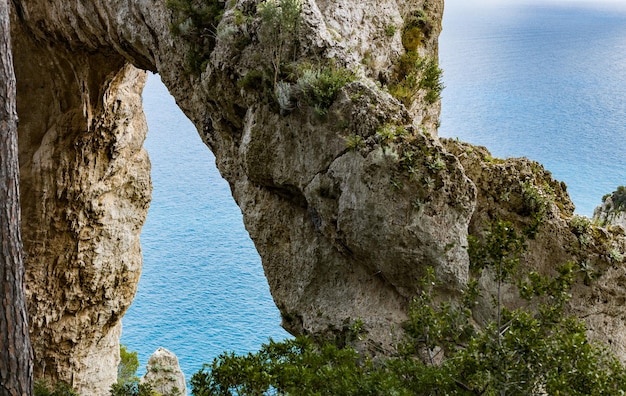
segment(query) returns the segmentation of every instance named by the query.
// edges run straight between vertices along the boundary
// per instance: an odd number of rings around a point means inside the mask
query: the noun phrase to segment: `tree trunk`
[[[0,396],[31,396],[33,383],[32,353],[28,331],[24,286],[24,268],[20,230],[19,181],[19,170],[17,140],[16,88],[10,37],[9,0],[0,0],[0,306]]]

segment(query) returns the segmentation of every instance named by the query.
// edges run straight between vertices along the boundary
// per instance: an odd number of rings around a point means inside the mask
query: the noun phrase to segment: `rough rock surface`
[[[470,224],[469,233],[477,236],[496,219],[508,220],[519,230],[527,229],[534,224],[536,218],[540,219],[536,233],[533,238],[526,238],[528,247],[521,262],[526,271],[534,270],[547,275],[554,275],[557,267],[570,261],[580,265],[578,281],[574,286],[570,306],[571,313],[586,320],[589,335],[608,344],[621,360],[626,361],[626,311],[623,306],[626,299],[626,290],[623,286],[626,276],[626,239],[624,230],[621,226],[598,225],[589,218],[573,214],[574,208],[567,193],[565,184],[554,181],[550,173],[539,164],[524,158],[502,160],[492,157],[486,148],[474,146],[454,140],[443,139],[444,146],[461,161],[467,176],[471,178],[477,188],[477,205]],[[495,287],[493,280],[484,272],[480,282],[485,293],[485,300],[474,313],[475,318],[482,319],[494,314],[484,307],[491,307],[488,297]],[[504,299],[509,305],[519,305],[520,301],[512,286]]]
[[[28,305],[31,336],[35,358],[35,376],[67,381],[86,394],[102,394],[116,378],[119,355],[120,319],[134,297],[141,268],[140,230],[145,218],[150,198],[150,166],[146,151],[142,147],[147,128],[141,105],[141,95],[146,73],[124,63],[121,57],[101,52],[74,54],[62,43],[45,41],[21,31],[19,23],[14,23],[15,65],[18,80],[18,97],[21,191]]]
[[[146,130],[139,98],[144,76],[137,68],[157,72],[215,155],[218,168],[228,182],[261,258],[274,300],[283,314],[283,326],[292,333],[341,333],[356,319],[364,321],[371,350],[390,351],[396,336],[390,329],[404,318],[408,303],[426,266],[432,266],[445,286],[439,290],[444,299],[459,293],[468,278],[467,234],[479,234],[488,219],[504,217],[522,226],[531,225],[536,207],[526,198],[551,195],[539,233],[528,253],[528,265],[550,272],[555,264],[571,258],[586,260],[600,272],[598,281],[580,288],[576,300],[595,334],[614,331],[615,349],[624,353],[622,290],[615,290],[624,269],[606,255],[608,248],[624,253],[624,237],[599,227],[573,227],[572,205],[564,188],[537,164],[526,160],[490,161],[486,151],[454,142],[440,142],[436,135],[439,107],[422,88],[404,104],[388,94],[405,51],[411,48],[422,57],[436,59],[444,0],[333,0],[303,0],[301,26],[279,50],[290,56],[277,59],[279,41],[257,13],[258,0],[219,1],[226,9],[210,37],[192,33],[171,34],[170,25],[177,27],[176,13],[167,9],[165,0],[85,0],[80,2],[29,0],[14,0],[13,29],[18,88],[25,247],[27,252],[29,307],[38,376],[69,381],[84,395],[104,394],[115,378],[119,321],[134,295],[141,261],[138,236],[150,198],[149,163],[141,145]],[[289,76],[305,65],[352,70],[356,80],[342,87],[322,111],[302,97],[299,83]],[[272,77],[281,79],[290,94],[280,105]],[[414,29],[404,34],[410,20]]]
[[[187,396],[185,376],[182,371],[179,364],[178,359],[175,354],[164,348],[159,347],[149,358],[146,368],[146,374],[141,378],[141,382],[149,383],[154,391],[165,396]]]
[[[620,226],[626,230],[626,204],[623,202],[626,201],[626,188],[622,186],[611,194],[607,194],[603,199],[603,203],[594,209],[593,219],[600,224],[612,226]]]

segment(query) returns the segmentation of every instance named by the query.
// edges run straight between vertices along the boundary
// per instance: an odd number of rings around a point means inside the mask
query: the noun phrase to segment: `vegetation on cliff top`
[[[605,195],[602,200],[604,202],[610,197],[613,203],[613,207],[615,211],[626,211],[626,186],[619,186],[613,193]]]

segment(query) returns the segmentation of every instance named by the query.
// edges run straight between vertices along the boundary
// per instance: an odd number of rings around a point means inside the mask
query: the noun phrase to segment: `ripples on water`
[[[542,162],[559,179],[565,181],[580,213],[589,215],[605,193],[626,182],[624,155],[626,148],[626,14],[588,9],[540,6],[483,7],[478,5],[459,7],[448,1],[440,50],[446,88],[444,92],[441,135],[452,137],[487,146],[495,156],[525,156]],[[144,93],[144,102],[150,130],[146,144],[152,160],[154,189],[153,202],[142,235],[144,267],[136,299],[124,319],[122,342],[138,352],[142,366],[153,351],[162,345],[177,354],[188,377],[224,350],[254,351],[270,337],[281,339],[288,336],[279,326],[280,316],[270,297],[258,255],[243,226],[241,214],[231,197],[228,185],[215,169],[213,156],[201,142],[190,122],[184,117],[156,76],[151,76]]]

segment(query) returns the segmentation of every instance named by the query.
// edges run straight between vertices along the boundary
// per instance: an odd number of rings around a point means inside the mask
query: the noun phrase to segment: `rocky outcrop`
[[[614,226],[620,226],[626,230],[626,187],[620,186],[616,191],[603,197],[603,203],[594,210],[593,218],[595,222],[603,225]]]
[[[555,275],[557,267],[571,261],[579,265],[578,281],[573,287],[570,312],[585,320],[588,326],[588,334],[595,339],[607,343],[620,359],[626,360],[626,312],[623,307],[626,296],[626,290],[622,287],[626,274],[626,239],[623,228],[597,223],[586,217],[573,214],[574,208],[567,193],[565,184],[555,181],[549,172],[536,162],[523,158],[504,160],[492,157],[486,148],[473,146],[456,140],[444,139],[442,144],[462,162],[465,173],[474,183],[477,188],[476,209],[470,222],[469,233],[478,237],[495,220],[509,220],[518,231],[525,230],[527,248],[521,260],[523,272],[535,271],[547,275]],[[482,303],[478,304],[473,316],[479,320],[489,318],[493,313],[489,299],[495,286],[488,273],[484,272],[479,281],[484,293]],[[522,305],[514,286],[510,286],[503,300],[510,306]]]
[[[443,299],[456,296],[468,280],[467,234],[478,234],[488,219],[504,217],[524,227],[535,226],[538,237],[529,245],[528,264],[549,272],[557,262],[571,258],[585,260],[600,271],[600,281],[580,288],[578,300],[599,338],[603,319],[615,330],[623,322],[621,309],[601,307],[622,271],[602,253],[608,244],[624,253],[624,237],[593,227],[578,233],[566,189],[537,164],[526,160],[495,161],[482,149],[436,138],[439,110],[437,98],[437,40],[441,27],[443,0],[325,1],[303,0],[298,23],[278,23],[263,13],[258,0],[187,2],[195,7],[212,4],[209,21],[194,22],[187,7],[168,9],[164,0],[46,2],[39,0],[14,0],[13,32],[17,75],[25,249],[27,253],[29,306],[37,375],[69,381],[85,395],[105,394],[114,377],[119,320],[132,300],[140,270],[139,230],[144,220],[150,194],[149,163],[141,145],[146,130],[139,97],[145,74],[135,68],[157,72],[216,157],[216,162],[244,216],[244,222],[260,254],[273,297],[283,316],[283,327],[295,334],[339,334],[357,320],[364,321],[370,352],[392,351],[395,336],[389,329],[404,319],[406,308],[426,267],[433,267],[442,283],[439,293]]]
[[[153,390],[159,394],[165,396],[187,396],[185,376],[179,365],[178,359],[175,354],[160,346],[149,358],[146,368],[146,374],[141,378],[141,382],[150,384]]]

